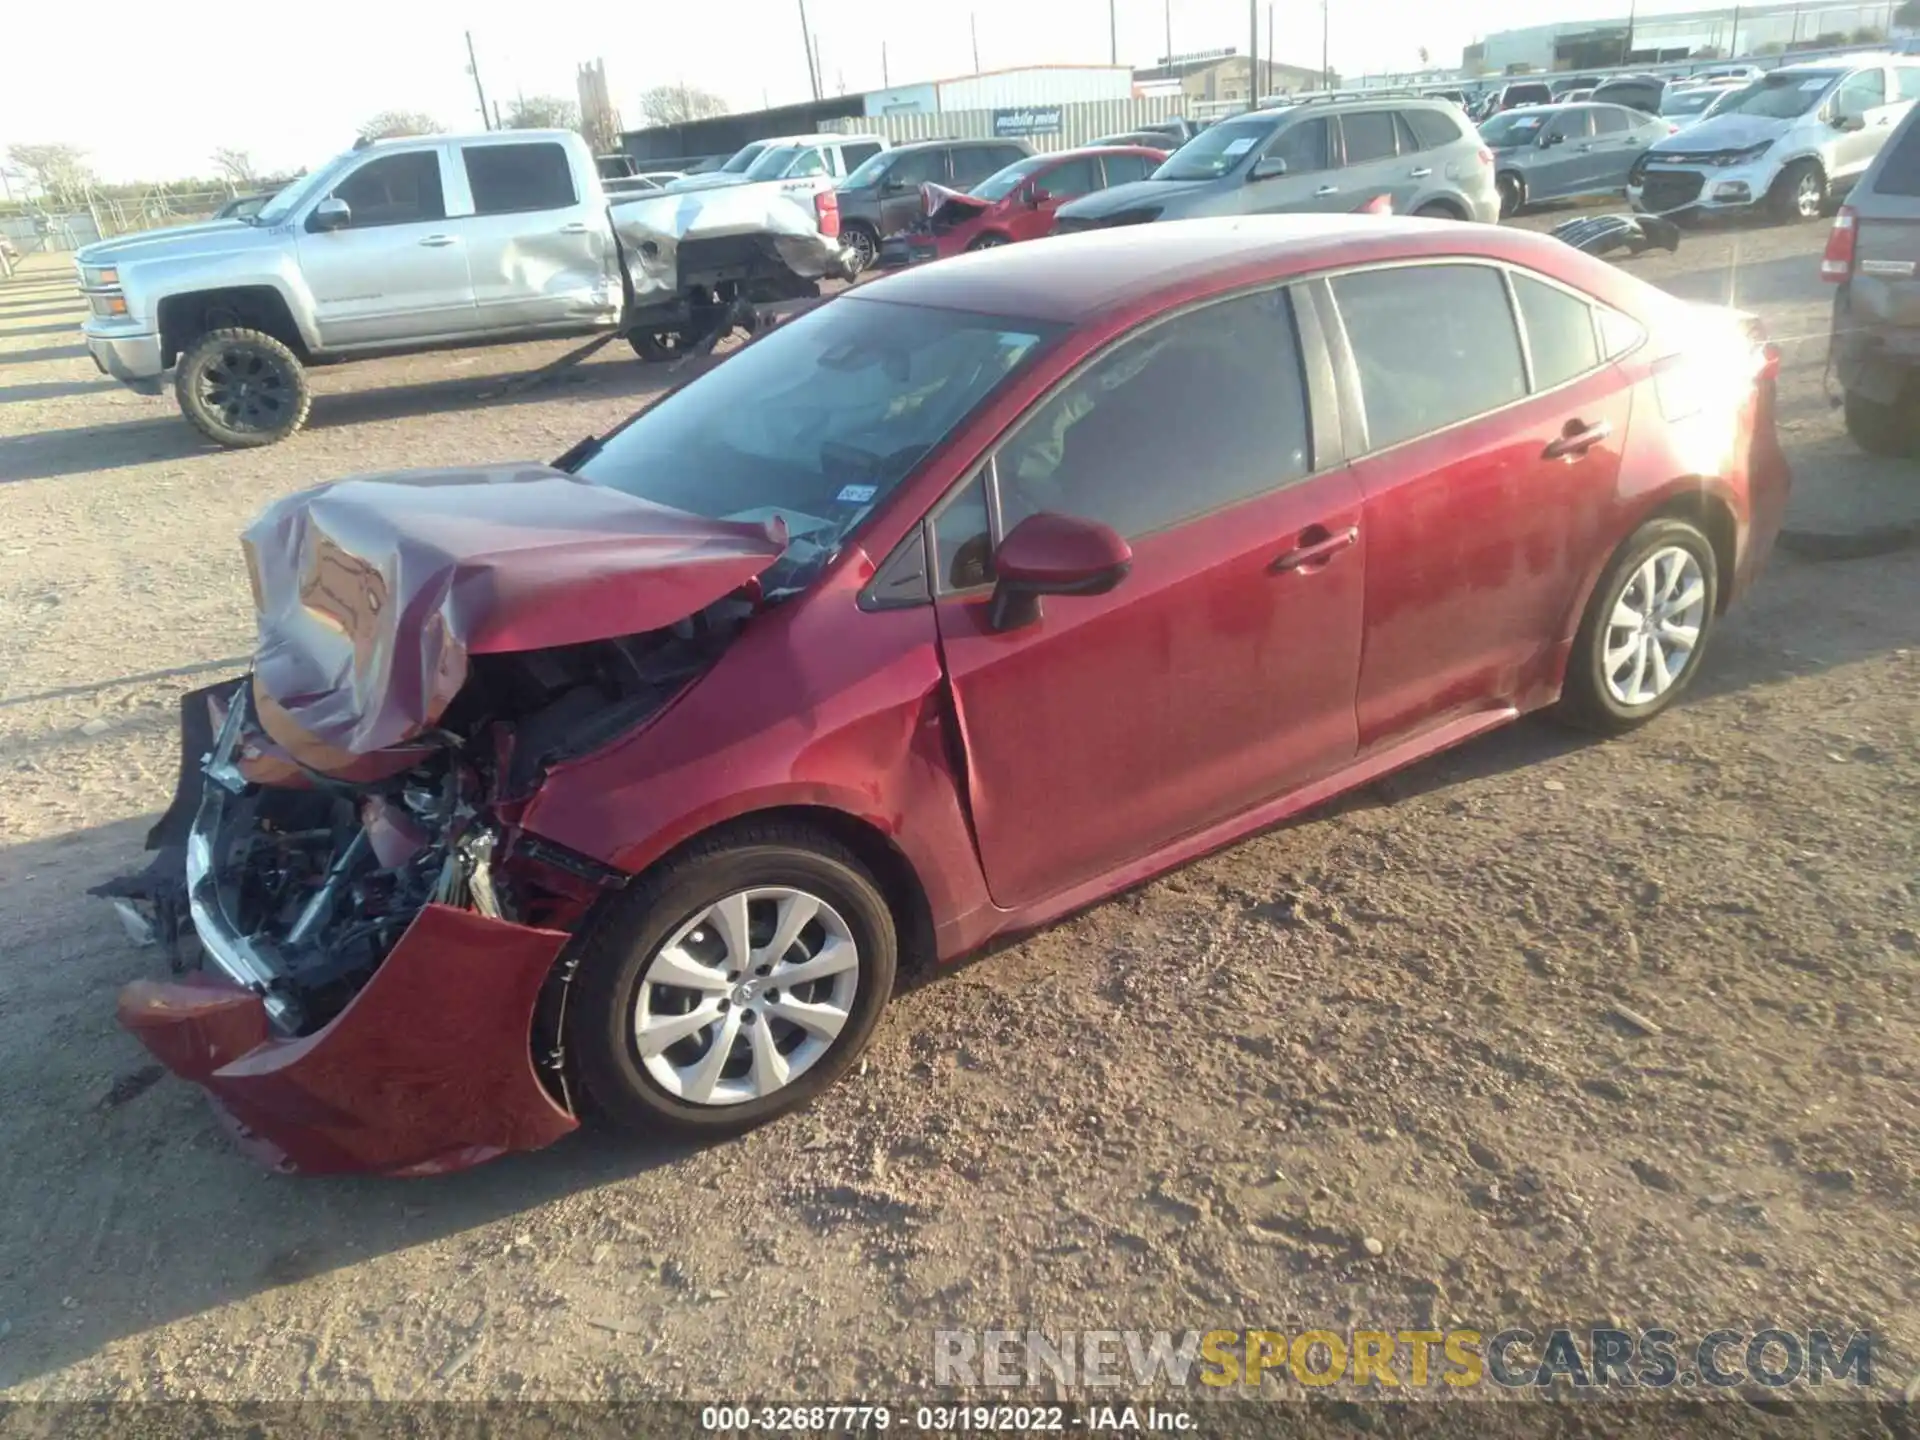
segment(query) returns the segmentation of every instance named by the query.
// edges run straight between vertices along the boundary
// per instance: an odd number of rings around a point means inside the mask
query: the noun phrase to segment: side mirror
[[[988,623],[996,632],[1016,629],[1040,619],[1040,597],[1048,594],[1090,596],[1110,592],[1130,572],[1131,546],[1110,527],[1095,521],[1041,511],[1022,520],[1003,540],[993,559],[997,580],[990,604]]]
[[[881,185],[882,193],[893,194],[899,194],[904,193],[913,188],[907,180],[889,177]]]
[[[1564,143],[1565,137],[1563,133],[1550,131],[1542,135],[1538,143],[1541,148],[1547,148]]]
[[[1257,161],[1250,172],[1249,179],[1257,181],[1285,176],[1288,172],[1287,162],[1282,157],[1264,157]]]
[[[309,218],[307,228],[313,232],[326,232],[346,228],[351,222],[351,209],[345,200],[330,196],[319,202]]]
[[[1835,128],[1843,132],[1857,132],[1865,129],[1866,122],[1863,115],[1836,115],[1833,122]]]

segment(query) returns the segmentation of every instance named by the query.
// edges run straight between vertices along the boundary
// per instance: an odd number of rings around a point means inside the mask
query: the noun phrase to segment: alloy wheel
[[[1799,178],[1795,186],[1794,199],[1796,211],[1802,219],[1815,219],[1821,214],[1825,199],[1824,184],[1820,175],[1812,169],[1807,169]]]
[[[1697,558],[1682,546],[1667,546],[1651,554],[1628,578],[1608,617],[1601,667],[1612,700],[1627,708],[1651,704],[1673,687],[1691,663],[1698,645],[1705,616],[1706,583]]]
[[[207,407],[220,413],[225,425],[237,430],[273,431],[284,422],[295,401],[292,381],[274,356],[248,345],[228,346],[202,368],[199,378],[200,395]]]
[[[859,983],[860,952],[845,918],[821,897],[791,887],[760,887],[734,892],[708,906],[677,928],[646,964],[635,996],[631,1042],[651,1080],[677,1099],[721,1107],[760,1099],[789,1085],[826,1055],[849,1020]]]
[[[847,230],[844,236],[844,244],[853,254],[855,273],[862,273],[873,265],[877,257],[877,245],[873,238],[863,229],[855,227]]]

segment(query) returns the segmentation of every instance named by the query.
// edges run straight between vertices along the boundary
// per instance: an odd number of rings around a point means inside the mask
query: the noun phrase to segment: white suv
[[[1860,55],[1786,66],[1767,73],[1715,107],[1712,115],[1647,149],[1630,174],[1629,198],[1636,211],[1658,214],[1740,211],[1763,205],[1782,221],[1820,216],[1831,197],[1848,189],[1866,170],[1920,92],[1920,56]]]

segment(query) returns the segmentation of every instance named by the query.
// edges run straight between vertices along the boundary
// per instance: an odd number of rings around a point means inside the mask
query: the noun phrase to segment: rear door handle
[[[423,238],[418,242],[421,246],[437,248],[453,245],[456,241],[454,236],[440,234],[435,234]]]
[[[1590,448],[1611,436],[1613,427],[1609,421],[1602,421],[1590,426],[1576,419],[1568,422],[1562,433],[1545,447],[1544,458],[1553,459],[1583,455]]]
[[[590,227],[584,222],[573,222],[562,226],[559,233],[570,235],[586,234]]]
[[[1431,167],[1423,167],[1414,168],[1410,173],[1412,178],[1424,178],[1429,177],[1432,173]]]
[[[1319,569],[1339,552],[1355,544],[1359,533],[1358,526],[1350,526],[1338,532],[1328,532],[1325,527],[1315,525],[1300,533],[1300,546],[1281,554],[1269,568],[1274,573]]]
[[[1322,197],[1332,195],[1338,193],[1338,186],[1326,185],[1319,188],[1315,193],[1317,197]]]

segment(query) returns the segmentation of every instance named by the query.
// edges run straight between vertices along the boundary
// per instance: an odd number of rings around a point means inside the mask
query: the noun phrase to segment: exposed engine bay
[[[277,745],[258,721],[250,676],[185,696],[181,782],[172,805],[147,838],[156,859],[142,874],[107,883],[94,892],[114,900],[135,936],[167,945],[176,972],[208,967],[261,996],[275,1031],[285,1037],[308,1035],[329,1023],[366,984],[425,906],[436,904],[545,929],[572,929],[600,889],[625,883],[623,874],[519,830],[512,821],[554,765],[599,749],[646,720],[714,662],[752,610],[751,600],[732,595],[663,630],[542,650],[472,656],[467,680],[432,731],[409,742],[407,768],[376,779],[345,779],[306,767]]]

